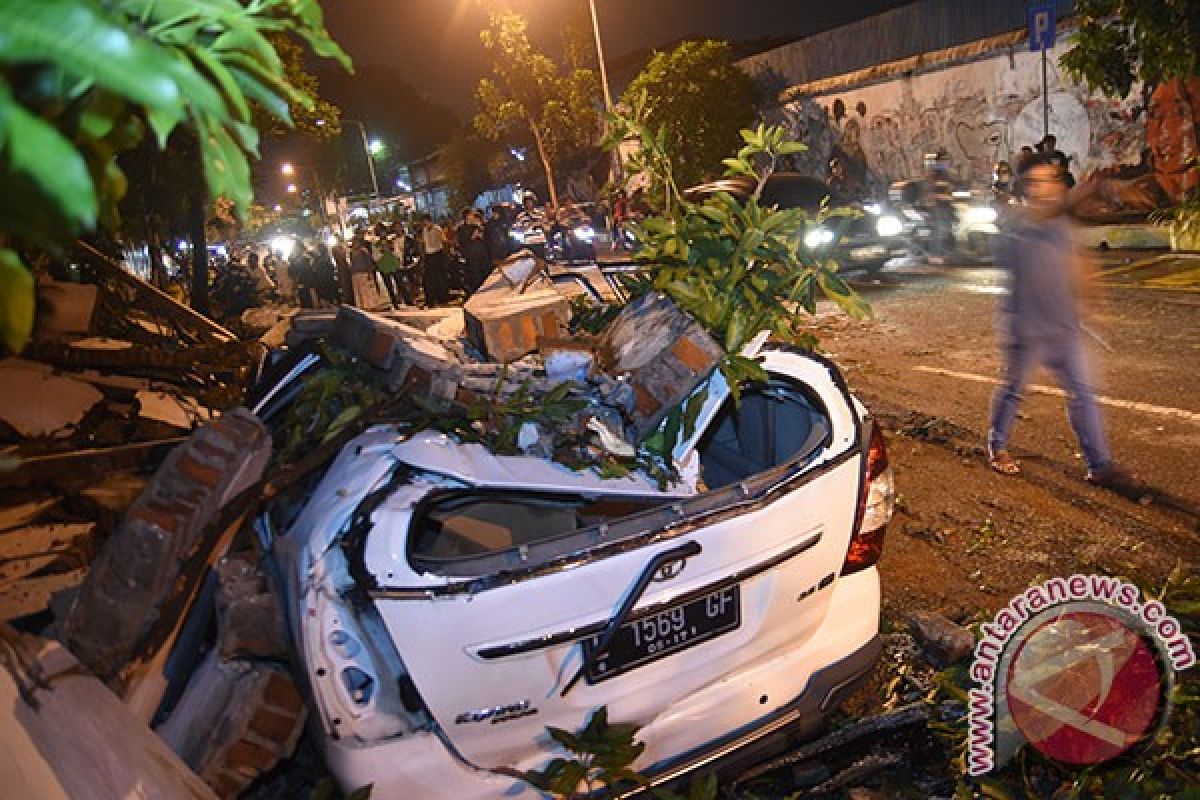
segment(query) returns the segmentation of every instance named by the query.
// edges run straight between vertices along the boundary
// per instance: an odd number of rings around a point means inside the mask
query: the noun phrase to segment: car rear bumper
[[[837,579],[824,622],[803,645],[785,650],[747,670],[701,690],[643,727],[639,738],[647,742],[650,759],[654,753],[671,754],[639,769],[657,786],[667,786],[697,772],[715,770],[727,775],[780,752],[790,743],[814,735],[842,700],[854,691],[871,670],[882,651],[878,633],[879,581],[877,569],[872,568]],[[541,796],[536,790],[512,778],[471,766],[455,754],[435,731],[422,731],[368,745],[324,737],[327,763],[345,792],[373,783],[375,796],[498,800]],[[770,694],[793,697],[761,715],[753,716]],[[823,664],[803,680],[809,664]],[[543,761],[556,754],[545,751]]]
[[[708,771],[731,774],[779,753],[791,742],[809,738],[816,734],[833,711],[864,682],[881,655],[882,643],[878,633],[856,651],[814,673],[805,690],[788,704],[760,718],[742,730],[735,731],[698,750],[683,755],[665,765],[658,765],[645,773],[655,787],[663,787],[691,774]],[[637,792],[632,792],[625,797],[637,796]]]

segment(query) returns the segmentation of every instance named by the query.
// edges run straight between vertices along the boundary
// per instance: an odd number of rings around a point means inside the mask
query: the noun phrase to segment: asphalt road
[[[1180,562],[1194,570],[1200,535],[1200,484],[1195,480],[1200,448],[1200,293],[1146,288],[1136,283],[1106,285],[1104,305],[1092,328],[1108,347],[1092,341],[1092,364],[1104,422],[1116,458],[1154,488],[1154,503],[1143,505],[1084,483],[1085,468],[1053,376],[1042,369],[1032,379],[1038,387],[1026,393],[1010,447],[1024,467],[1017,477],[1000,476],[988,468],[984,451],[989,404],[1002,368],[993,329],[996,305],[1003,291],[1003,273],[994,268],[914,266],[890,268],[876,277],[857,276],[853,282],[873,306],[871,320],[849,320],[829,304],[819,307],[817,326],[823,347],[841,367],[853,391],[885,424],[901,502],[882,564],[886,608],[894,620],[917,608],[972,615],[997,606],[1041,576],[1087,571],[1129,575],[1155,586]]]

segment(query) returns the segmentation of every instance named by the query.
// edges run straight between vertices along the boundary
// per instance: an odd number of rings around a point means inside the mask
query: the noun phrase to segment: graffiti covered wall
[[[839,147],[849,159],[866,166],[870,188],[877,190],[892,181],[920,177],[924,153],[943,147],[948,152],[960,180],[973,186],[989,183],[993,162],[1000,160],[1014,161],[1022,145],[1035,145],[1043,136],[1041,56],[1025,49],[864,87],[799,99],[778,111],[793,134],[811,148],[796,163],[798,170],[826,176],[829,160]],[[1056,61],[1068,46],[1062,42],[1049,55],[1049,127],[1078,179],[1097,167],[1136,162],[1146,142],[1138,89],[1125,102],[1094,96],[1062,75]]]

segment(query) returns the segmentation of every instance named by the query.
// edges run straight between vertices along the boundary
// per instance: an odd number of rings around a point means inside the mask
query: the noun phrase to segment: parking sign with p
[[[1050,5],[1030,7],[1028,21],[1030,48],[1034,52],[1052,49],[1055,43],[1056,23],[1055,7]]]

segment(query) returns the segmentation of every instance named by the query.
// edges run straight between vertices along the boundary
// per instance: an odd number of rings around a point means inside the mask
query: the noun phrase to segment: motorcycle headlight
[[[832,242],[834,238],[833,232],[821,226],[812,229],[807,232],[804,237],[804,243],[807,248],[811,250],[818,249]]]
[[[888,214],[880,216],[876,223],[876,230],[879,236],[884,237],[889,237],[899,235],[903,230],[903,224],[900,219],[893,215]]]
[[[584,227],[575,228],[573,231],[574,236],[578,239],[585,242],[590,242],[594,241],[595,235],[595,230],[589,226],[582,226]]]
[[[994,223],[997,218],[997,213],[995,209],[987,206],[974,206],[967,209],[965,213],[965,218],[968,223],[975,224],[983,224]]]

